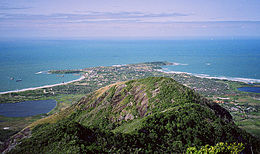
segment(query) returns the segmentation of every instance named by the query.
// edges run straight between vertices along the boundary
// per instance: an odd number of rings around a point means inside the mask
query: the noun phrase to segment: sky
[[[260,37],[260,0],[0,0],[0,38],[158,38],[193,37]]]

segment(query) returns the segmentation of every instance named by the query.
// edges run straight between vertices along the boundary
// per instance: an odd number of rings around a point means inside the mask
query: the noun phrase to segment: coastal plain
[[[238,90],[239,87],[259,86],[258,84],[254,85],[243,82],[209,78],[198,77],[187,73],[175,73],[163,72],[162,68],[168,65],[172,65],[172,63],[166,62],[147,62],[145,63],[133,64],[95,67],[75,70],[57,70],[49,71],[49,73],[56,74],[79,74],[83,77],[73,82],[59,84],[52,86],[47,86],[30,89],[26,89],[22,91],[10,92],[4,93],[0,95],[0,103],[12,103],[33,100],[46,100],[53,99],[57,101],[57,105],[53,110],[46,114],[31,116],[33,117],[19,118],[13,118],[0,116],[0,125],[1,133],[7,133],[7,137],[40,119],[59,112],[76,103],[84,96],[98,89],[114,83],[135,79],[139,79],[149,77],[169,77],[182,84],[192,89],[207,98],[214,101],[219,104],[230,112],[235,122],[239,127],[256,136],[260,137],[260,94],[258,93],[243,92]],[[1,143],[7,138],[5,134],[5,137],[0,139]],[[9,127],[8,131],[3,128]]]

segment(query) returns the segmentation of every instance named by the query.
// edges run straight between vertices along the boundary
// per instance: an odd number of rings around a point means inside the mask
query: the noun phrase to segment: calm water
[[[238,90],[246,92],[249,92],[260,93],[260,87],[241,87],[239,88],[238,89]]]
[[[79,76],[70,75],[66,75],[62,78],[55,75],[43,74],[34,74],[40,71],[45,71],[55,69],[73,69],[97,66],[106,66],[118,64],[124,64],[154,61],[167,61],[179,63],[183,65],[165,67],[169,70],[187,72],[198,74],[205,74],[211,76],[220,76],[246,78],[260,79],[260,40],[141,40],[133,41],[127,40],[117,41],[115,40],[111,41],[97,40],[99,41],[61,40],[60,41],[54,40],[35,41],[25,40],[0,41],[0,91],[7,91],[58,83],[73,80],[79,78]],[[22,82],[16,82],[17,79],[22,79]],[[10,80],[11,76],[15,78],[14,80]]]
[[[39,100],[35,101],[28,101],[16,103],[12,103],[0,104],[0,115],[2,115],[8,117],[26,117],[40,114],[49,112],[50,111],[56,106],[56,100]]]

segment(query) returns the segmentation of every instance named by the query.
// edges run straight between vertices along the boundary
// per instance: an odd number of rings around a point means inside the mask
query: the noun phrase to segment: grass
[[[243,126],[239,126],[239,128],[243,129],[249,133],[254,135],[255,136],[260,137],[260,128],[254,125],[247,125]]]
[[[260,137],[260,118],[249,118],[251,119],[247,119],[236,121],[235,123],[241,128],[254,135]]]
[[[0,129],[3,129],[5,127],[10,127],[10,130],[16,131],[20,131],[21,130],[27,126],[35,121],[47,116],[46,114],[41,114],[39,115],[27,117],[8,117],[0,116],[0,121],[3,121],[1,122],[0,123]]]
[[[54,99],[58,102],[56,107],[51,111],[47,114],[53,114],[53,116],[40,120],[39,124],[45,121],[49,122],[53,122],[63,117],[58,117],[55,113],[62,111],[69,107],[71,104],[75,103],[86,94],[78,94],[80,91],[76,94],[59,94],[55,96],[48,94],[44,94],[42,89],[38,89],[38,90],[22,92],[18,93],[1,95],[0,100],[1,103],[16,102],[22,100],[41,100]],[[221,95],[213,94],[209,96],[215,95],[217,97],[229,97],[231,102],[232,101],[240,105],[244,105],[246,104],[255,108],[260,108],[260,101],[253,98],[258,95],[242,92],[236,89],[240,87],[247,86],[245,83],[239,82],[230,81],[213,79],[212,80],[199,78],[190,76],[187,78],[181,75],[174,75],[175,79],[181,81],[183,80],[185,84],[189,84],[196,83],[196,85],[204,85],[205,82],[206,87],[214,87],[215,85],[208,81],[215,81],[220,82],[226,84],[229,88],[228,92],[234,92],[234,95],[227,95],[223,94]],[[250,112],[246,114],[251,120],[244,121],[246,118],[242,118],[240,113],[232,114],[235,122],[240,124],[240,127],[242,127],[254,134],[259,134],[260,127],[258,118],[253,116],[260,116],[260,112]],[[24,118],[14,118],[0,117],[0,121],[5,121],[0,123],[0,129],[4,126],[9,125],[15,129],[22,129],[22,127],[32,123],[32,122],[42,118],[40,114],[36,116]],[[53,86],[53,90],[59,92],[61,88],[65,91],[74,84],[81,84],[82,86],[76,88],[80,89],[84,87],[88,87],[92,90],[98,87],[96,81],[95,83],[94,79],[100,80],[96,77],[88,81],[84,80],[70,84],[66,86],[60,86],[56,87],[56,90]],[[110,79],[116,76],[121,78],[117,78],[118,82],[124,75],[126,80],[135,75],[128,72],[112,72],[113,73],[104,77]],[[106,91],[113,86],[120,84],[121,83],[117,83],[104,87],[96,91],[98,95],[95,97],[100,97]],[[167,74],[159,73],[155,71],[150,74],[146,74],[146,76],[167,76],[174,77]],[[121,131],[130,132],[127,130],[131,130],[130,126],[123,125],[118,128],[123,130]],[[148,88],[154,90],[155,86],[156,85],[150,84],[154,82],[148,82],[144,83]],[[120,82],[129,85],[124,88],[131,88],[131,82]],[[138,121],[132,121],[131,124],[138,124]],[[107,73],[111,73],[108,69],[104,69]],[[147,93],[148,97],[150,98],[152,94]],[[107,84],[112,82],[108,81]],[[127,99],[125,103],[129,101]],[[84,86],[87,84],[89,86]],[[64,115],[66,113],[61,113]],[[187,80],[192,79],[194,80]],[[221,89],[226,90],[227,89]]]
[[[68,95],[59,95],[55,97],[51,96],[52,97],[45,97],[45,100],[52,99],[56,99],[57,103],[56,107],[46,114],[41,114],[33,116],[25,117],[8,117],[0,116],[0,129],[5,137],[4,137],[2,141],[3,141],[9,137],[14,134],[11,132],[17,132],[29,126],[29,127],[33,127],[39,124],[44,123],[53,123],[61,119],[67,115],[67,113],[71,112],[64,109],[66,109],[74,103],[78,102],[80,98],[81,98],[85,95],[82,94],[72,94]],[[5,127],[9,127],[9,131],[3,131],[4,126]],[[56,112],[61,112],[61,114],[57,115]]]
[[[116,133],[120,132],[121,133],[131,133],[137,130],[142,127],[142,123],[145,119],[143,118],[141,119],[135,119],[130,122],[126,123],[125,123],[122,125],[113,130],[112,132]]]
[[[53,100],[54,98],[57,102],[57,106],[52,110],[47,114],[52,114],[60,111],[66,108],[79,101],[79,99],[83,97],[84,96],[86,95],[82,94],[70,94],[66,95],[62,94],[64,95],[60,95],[56,97],[53,97]]]
[[[234,95],[230,95],[216,96],[219,97],[226,97],[231,98],[227,101],[230,102],[235,102],[236,106],[235,104],[234,107],[240,106],[244,108],[244,110],[245,110],[250,107],[251,107],[257,110],[246,112],[247,113],[242,113],[231,111],[231,113],[235,122],[239,127],[256,136],[260,137],[260,111],[259,113],[260,105],[260,100],[255,99],[258,97],[258,99],[260,95],[255,93],[241,92],[236,88],[250,86],[247,84],[239,82],[227,81],[221,81],[229,85],[230,92],[231,91],[233,91],[237,93]]]

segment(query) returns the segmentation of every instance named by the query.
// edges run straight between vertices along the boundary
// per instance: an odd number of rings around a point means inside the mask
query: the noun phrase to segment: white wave
[[[260,79],[247,78],[235,77],[218,76],[211,76],[207,74],[194,74],[186,72],[172,71],[171,71],[168,69],[159,69],[161,70],[156,70],[158,71],[166,73],[181,74],[187,74],[202,78],[215,79],[224,80],[235,81],[247,83],[260,83]]]
[[[42,74],[42,71],[38,72],[34,74]]]
[[[260,83],[260,79],[244,78],[238,77],[234,77],[218,76],[214,77],[209,75],[203,76],[204,75],[192,74],[195,76],[203,78],[214,79],[227,80],[231,81],[235,81],[247,83]]]
[[[40,71],[38,72],[34,74],[47,74],[49,72],[47,71]]]
[[[211,77],[207,74],[191,74],[198,77],[206,77],[204,78],[209,77]]]
[[[168,68],[165,68],[161,69],[157,69],[157,71],[170,74],[172,73],[173,74],[190,74],[190,75],[192,74],[187,72],[173,71],[169,71],[169,69]]]
[[[112,67],[121,67],[123,65],[112,65]]]
[[[189,64],[187,64],[174,62],[173,61],[172,65],[177,66],[185,66]]]

